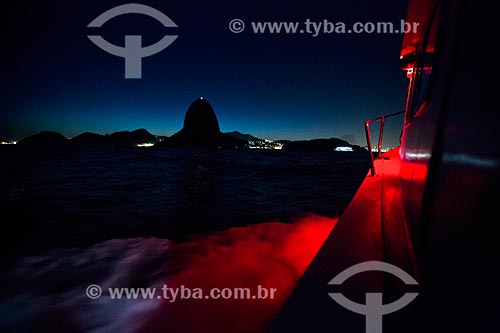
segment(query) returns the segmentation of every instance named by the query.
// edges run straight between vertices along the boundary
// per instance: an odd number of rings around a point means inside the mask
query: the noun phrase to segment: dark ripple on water
[[[0,150],[1,163],[0,206],[4,216],[13,216],[7,223],[14,228],[4,236],[13,240],[9,245],[10,253],[35,252],[61,246],[74,246],[91,244],[108,239],[145,236],[173,238],[269,221],[288,221],[308,213],[335,217],[346,207],[367,172],[368,162],[366,154],[354,153],[234,150],[125,149],[45,150],[24,151],[15,146]]]

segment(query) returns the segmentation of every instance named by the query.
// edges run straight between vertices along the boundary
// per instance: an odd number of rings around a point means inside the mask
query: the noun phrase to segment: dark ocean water
[[[107,333],[123,332],[138,333],[263,333],[336,223],[335,217],[346,207],[366,174],[369,166],[367,154],[351,153],[235,150],[112,149],[65,150],[61,149],[25,150],[18,147],[0,147],[0,195],[2,260],[0,281],[0,331],[22,333],[64,332]],[[258,285],[277,288],[277,297],[271,301],[226,300],[209,302],[181,301],[173,303],[159,299],[112,299],[106,290],[117,287],[159,289],[165,284],[173,286],[185,285],[204,289],[234,287],[254,288]],[[87,287],[95,283],[105,291],[99,299],[90,299],[85,292]]]
[[[327,216],[336,216],[345,208],[366,174],[368,167],[367,155],[358,153],[318,152],[295,152],[260,150],[195,150],[173,149],[50,149],[24,150],[17,147],[1,147],[0,152],[0,206],[4,222],[15,228],[4,230],[4,237],[17,239],[10,253],[18,251],[29,252],[61,246],[84,245],[115,238],[149,236],[172,238],[270,221],[289,221],[309,213]]]

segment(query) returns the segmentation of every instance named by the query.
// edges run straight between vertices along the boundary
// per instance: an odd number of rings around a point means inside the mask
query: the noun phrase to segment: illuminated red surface
[[[182,285],[192,288],[202,288],[206,294],[212,287],[223,288],[247,287],[253,290],[259,285],[269,288],[277,288],[275,300],[177,300],[172,303],[165,301],[144,332],[262,332],[276,314],[333,228],[337,220],[318,216],[310,216],[291,224],[279,223],[267,223],[232,229],[211,235],[200,236],[178,245],[173,254],[176,271],[165,283],[170,287],[178,287]]]
[[[435,5],[436,0],[410,0],[409,3],[406,21],[411,23],[415,22],[419,23],[417,31],[408,32],[404,34],[403,43],[401,52],[401,56],[404,56],[415,51],[417,46],[421,41],[423,37],[423,33],[428,25],[431,15]]]

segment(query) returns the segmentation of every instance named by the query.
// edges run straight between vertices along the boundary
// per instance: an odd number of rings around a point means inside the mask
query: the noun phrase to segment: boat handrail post
[[[375,157],[374,159],[372,140],[371,142],[370,124],[376,121],[380,121],[380,128],[377,149],[377,159],[381,158],[382,154],[383,135],[385,122],[385,118],[389,118],[395,116],[405,113],[405,110],[382,116],[372,119],[365,121],[365,132],[367,143],[367,147],[370,155],[371,161],[371,165],[370,169],[371,173],[371,176],[375,176],[376,172],[374,163]]]

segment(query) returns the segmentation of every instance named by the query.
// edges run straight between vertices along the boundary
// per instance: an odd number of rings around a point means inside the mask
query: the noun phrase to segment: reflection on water
[[[222,332],[243,333],[262,333],[281,306],[335,224],[337,219],[313,216],[290,223],[262,223],[189,238],[180,243],[158,238],[137,238],[109,240],[86,248],[61,249],[53,250],[44,254],[25,258],[4,274],[3,284],[10,287],[2,293],[0,300],[0,332],[34,332],[38,333],[77,332],[112,333],[116,332],[173,333],[218,333]],[[257,300],[230,299],[226,300],[183,300],[179,298],[175,301],[154,299],[119,300],[110,298],[106,288],[155,288],[159,291],[164,284],[172,288],[183,286],[190,288],[200,288],[207,293],[212,288],[249,288],[253,290],[259,285],[277,290],[273,299]],[[105,291],[99,299],[91,300],[85,296],[86,287],[96,283]]]
[[[0,292],[0,332],[93,332],[97,333],[120,332],[170,333],[187,332],[262,332],[282,304],[336,222],[335,216],[345,207],[366,174],[369,165],[365,155],[354,153],[317,152],[192,150],[160,149],[28,150],[10,147],[0,150],[0,208],[3,213],[2,241],[4,260],[0,281],[4,287]],[[186,285],[196,288],[227,287],[231,286],[255,288],[258,284],[279,289],[273,301],[167,302],[160,300],[112,300],[106,295],[97,300],[86,298],[85,289],[89,284],[98,284],[102,287],[153,287]]]

